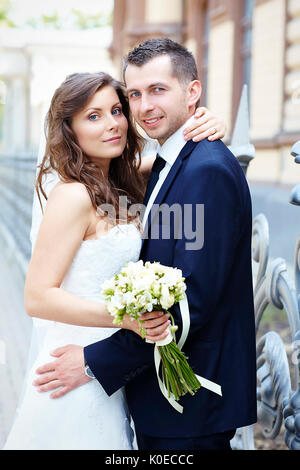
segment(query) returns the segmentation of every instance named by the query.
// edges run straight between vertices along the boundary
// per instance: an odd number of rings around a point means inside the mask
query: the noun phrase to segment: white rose
[[[165,284],[170,287],[176,285],[178,281],[178,277],[176,272],[173,270],[165,273],[165,275],[160,279],[159,280],[160,283]]]
[[[135,297],[132,292],[127,292],[123,294],[123,300],[126,304],[128,306],[133,303],[135,302]]]
[[[114,279],[111,279],[104,281],[102,285],[102,289],[103,291],[106,290],[112,290],[110,289],[114,290],[115,288],[115,283]]]
[[[111,299],[110,301],[112,306],[118,309],[123,309],[125,304],[124,301],[123,296],[120,295],[116,293],[111,297]]]
[[[137,300],[138,298],[138,305],[142,308],[147,310],[148,311],[153,311],[153,304],[154,306],[157,302],[157,300],[153,298],[150,292],[147,291],[142,294],[143,295],[138,295]]]
[[[160,303],[163,309],[167,310],[169,308],[174,304],[174,296],[172,293],[171,295],[168,288],[166,285],[162,285],[162,290],[161,294]]]
[[[140,291],[147,290],[147,291],[151,289],[151,286],[155,280],[155,278],[154,274],[150,273],[142,273],[135,281],[133,284],[133,287],[135,291]]]
[[[109,312],[112,316],[117,316],[117,315],[119,311],[120,310],[116,307],[110,304],[107,307],[107,308]]]
[[[139,273],[143,271],[144,269],[143,262],[144,261],[140,260],[137,262],[129,262],[128,265],[123,268],[121,272],[123,272],[130,277],[135,277],[139,275]]]
[[[127,285],[125,284],[130,284],[130,279],[126,276],[119,276],[118,282],[118,286],[120,287],[124,287]]]
[[[168,271],[169,267],[162,265],[158,262],[151,263],[147,262],[146,261],[145,266],[154,273],[161,274],[163,274]]]

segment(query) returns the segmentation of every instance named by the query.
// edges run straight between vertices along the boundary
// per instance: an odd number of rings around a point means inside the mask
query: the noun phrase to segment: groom
[[[124,73],[130,107],[136,121],[150,137],[159,141],[158,153],[148,185],[144,203],[148,203],[141,259],[179,268],[186,279],[191,324],[189,333],[183,349],[194,372],[222,386],[223,397],[201,387],[194,396],[186,395],[180,401],[184,408],[183,415],[174,410],[159,390],[153,358],[153,346],[128,330],[120,330],[108,338],[84,348],[84,359],[109,396],[125,385],[128,406],[134,421],[139,449],[162,450],[205,450],[230,449],[229,441],[234,435],[236,428],[249,425],[256,421],[256,357],[251,262],[251,242],[252,220],[250,193],[242,170],[236,159],[221,141],[184,142],[181,131],[193,114],[202,93],[194,58],[185,48],[169,39],[151,39],[131,51],[125,60]],[[82,352],[77,353],[79,347],[70,345],[68,359],[60,361],[60,374],[73,375],[69,390],[85,382]],[[162,208],[174,206],[181,209],[181,217],[172,217],[166,222]],[[181,317],[178,304],[171,310],[181,333]],[[204,217],[199,219],[199,207],[204,208]],[[171,236],[164,237],[162,233],[167,227]]]

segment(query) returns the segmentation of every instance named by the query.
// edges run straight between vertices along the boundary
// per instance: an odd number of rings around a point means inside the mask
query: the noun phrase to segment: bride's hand
[[[155,311],[153,312],[148,312],[141,315],[140,319],[143,321],[142,326],[146,331],[146,339],[156,342],[165,338],[168,334],[167,329],[170,324],[169,315],[159,311]],[[122,326],[124,328],[129,329],[141,336],[143,335],[139,329],[140,326],[138,320],[132,320],[128,315],[124,319]]]
[[[205,107],[200,107],[196,109],[196,110],[194,115],[195,119],[194,123],[187,126],[184,130],[184,134],[185,140],[193,139],[193,141],[198,142],[206,138],[211,141],[221,139],[225,136],[226,130],[226,124],[222,119],[215,115],[211,112]]]

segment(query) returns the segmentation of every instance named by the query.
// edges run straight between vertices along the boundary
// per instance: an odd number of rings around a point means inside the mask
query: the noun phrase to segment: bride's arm
[[[91,210],[91,202],[84,186],[79,183],[57,185],[50,194],[28,270],[25,286],[25,309],[30,316],[74,325],[96,327],[117,327],[113,322],[113,317],[109,315],[105,308],[104,304],[82,298],[64,290],[60,286],[71,264],[73,259],[83,240],[89,225]],[[139,333],[137,322],[132,322],[128,317],[123,323],[122,327]],[[145,326],[149,328],[158,326],[158,318]],[[165,316],[160,318],[166,323],[167,317]],[[160,333],[156,328],[155,333]]]
[[[193,123],[188,126],[184,129],[184,135],[186,141],[193,139],[196,143],[206,138],[210,141],[213,141],[224,138],[227,128],[224,120],[216,115],[210,111],[205,107],[200,107],[196,109],[196,110],[194,115],[195,119]]]
[[[84,188],[79,184],[74,183],[55,186],[49,197],[28,270],[25,285],[25,305],[26,311],[30,316],[50,320],[84,326],[111,326],[111,319],[106,315],[102,304],[88,301],[63,290],[60,286],[84,237],[89,225],[91,210],[91,205]]]

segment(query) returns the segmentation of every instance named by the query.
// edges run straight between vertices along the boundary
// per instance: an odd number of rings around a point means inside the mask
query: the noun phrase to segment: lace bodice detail
[[[82,242],[64,279],[61,288],[81,297],[95,298],[100,300],[101,296],[101,286],[103,282],[118,273],[127,262],[138,260],[141,246],[141,237],[137,227],[133,224],[113,226],[108,232],[97,239],[87,240]]]

